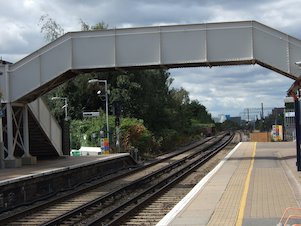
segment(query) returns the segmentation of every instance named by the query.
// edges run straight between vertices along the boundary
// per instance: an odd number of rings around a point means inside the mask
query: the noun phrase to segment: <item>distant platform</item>
[[[36,165],[25,165],[19,168],[0,169],[0,213],[4,213],[15,208],[34,204],[37,201],[50,197],[54,197],[61,192],[73,190],[80,186],[84,185],[92,180],[105,178],[106,176],[110,176],[122,170],[127,170],[137,167],[137,164],[131,156],[127,153],[122,153],[118,154],[110,154],[94,156],[65,156],[53,159],[45,160],[38,160]]]
[[[191,226],[212,225],[257,225],[274,226],[278,224],[286,208],[289,207],[299,208],[301,203],[301,172],[297,172],[296,161],[296,147],[294,142],[284,142],[280,143],[274,142],[264,143],[244,142],[237,145],[219,165],[214,169],[195,186],[190,193],[177,204],[157,225],[160,226],[167,225],[172,226],[187,225]],[[296,210],[288,214],[296,215],[301,217],[301,210]],[[289,224],[297,223],[301,223],[301,219],[289,220]]]
[[[35,177],[62,171],[72,169],[89,165],[101,162],[118,158],[124,157],[130,155],[127,153],[122,153],[118,154],[114,154],[91,156],[64,156],[56,158],[52,158],[48,160],[38,160],[36,165],[24,165],[19,168],[14,168],[0,169],[0,186],[3,184],[23,179]]]

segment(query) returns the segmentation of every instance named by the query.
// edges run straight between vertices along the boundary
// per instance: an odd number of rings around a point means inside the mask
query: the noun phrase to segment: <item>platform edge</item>
[[[236,145],[220,163],[204,177],[202,179],[197,185],[195,185],[191,191],[166,215],[155,225],[157,226],[166,226],[172,222],[175,218],[183,209],[196,195],[211,178],[235,152],[238,149],[242,142],[241,142]]]

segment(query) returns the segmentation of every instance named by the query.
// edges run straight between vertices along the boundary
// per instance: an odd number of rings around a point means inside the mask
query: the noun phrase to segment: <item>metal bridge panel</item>
[[[28,105],[31,111],[43,130],[47,136],[49,140],[55,148],[59,155],[62,155],[62,132],[61,128],[54,117],[51,114],[47,106],[41,98],[38,98],[38,99],[32,102]]]
[[[0,91],[2,95],[2,98],[1,97],[0,102],[1,100],[7,101],[6,92],[6,87],[5,72],[5,65],[0,65]]]
[[[233,61],[250,60],[253,58],[252,47],[252,31],[251,27],[241,27],[235,28],[237,27],[224,28],[220,28],[210,29],[207,31],[208,55],[208,62],[222,62]]]
[[[44,105],[42,108],[40,101],[38,106],[39,108],[38,113],[39,111],[39,120],[41,121],[39,121],[42,126],[43,124],[44,131],[51,136],[51,124],[49,116],[50,113],[47,107],[45,109]]]
[[[89,69],[144,66],[159,66],[185,65],[189,66],[198,64],[207,65],[250,63],[258,62],[271,69],[292,78],[300,75],[300,69],[295,66],[293,61],[300,61],[300,40],[294,39],[297,47],[293,46],[287,40],[293,39],[285,34],[254,21],[219,23],[195,25],[185,25],[107,30],[103,31],[69,33],[44,47],[18,62],[10,66],[11,84],[11,101],[16,101],[29,93],[38,94],[33,92],[48,81],[71,69]],[[27,100],[32,100],[27,95]]]
[[[115,65],[115,43],[114,36],[98,36],[94,37],[75,37],[73,40],[73,69],[84,69],[95,68],[95,67],[99,68],[114,67]]]
[[[40,59],[41,58],[37,57],[24,64],[13,71],[9,73],[10,79],[10,98],[11,100],[15,100],[34,89],[38,88],[41,85],[40,80]]]
[[[50,135],[51,133],[51,138],[50,140],[57,151],[59,155],[61,155],[63,154],[62,149],[62,132],[61,128],[58,124],[55,118],[50,114],[49,117],[50,118],[51,130]]]
[[[161,44],[162,48],[161,53],[162,53],[161,60],[163,64],[179,64],[197,62],[202,62],[206,61],[206,30],[181,30],[179,31],[162,31],[161,40]]]
[[[287,37],[276,36],[271,33],[268,33],[265,31],[254,28],[254,50],[255,58],[260,61],[265,63],[266,64],[276,68],[283,71],[287,71],[289,70],[288,59],[288,44]]]
[[[42,84],[47,82],[53,79],[54,75],[58,76],[65,72],[66,70],[71,68],[71,51],[72,47],[71,45],[71,41],[70,39],[63,42],[59,43],[56,47],[48,50],[48,51],[41,55],[41,77],[40,79]]]
[[[34,101],[30,103],[28,104],[30,105],[28,105],[30,109],[35,117],[37,121],[40,121],[39,110],[39,98]]]
[[[291,74],[293,74],[297,76],[301,76],[300,67],[295,64],[296,62],[300,62],[301,60],[301,43],[300,41],[295,39],[291,37],[289,37],[289,54],[290,70],[289,70]]]
[[[116,67],[144,66],[151,65],[155,65],[160,64],[160,33],[128,33],[126,34],[117,34],[116,39]]]

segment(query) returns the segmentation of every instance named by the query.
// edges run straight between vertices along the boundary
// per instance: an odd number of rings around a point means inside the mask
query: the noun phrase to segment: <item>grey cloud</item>
[[[231,67],[202,68],[182,69],[170,70],[175,79],[173,86],[178,88],[182,86],[189,92],[192,99],[197,99],[209,109],[212,113],[219,112],[229,113],[232,115],[237,115],[243,108],[252,107],[259,107],[262,102],[263,102],[270,106],[283,106],[283,99],[285,96],[287,90],[293,81],[281,75],[259,66],[240,66],[236,67]]]

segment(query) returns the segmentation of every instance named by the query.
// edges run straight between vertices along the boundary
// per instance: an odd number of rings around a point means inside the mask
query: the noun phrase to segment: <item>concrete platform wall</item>
[[[52,195],[64,190],[70,190],[83,183],[97,177],[100,178],[120,170],[136,165],[136,162],[129,156],[125,156],[119,158],[100,161],[92,164],[84,164],[81,166],[70,166],[60,170],[49,170],[38,175],[23,176],[16,179],[0,181],[0,213],[4,212],[17,206],[28,204]]]

